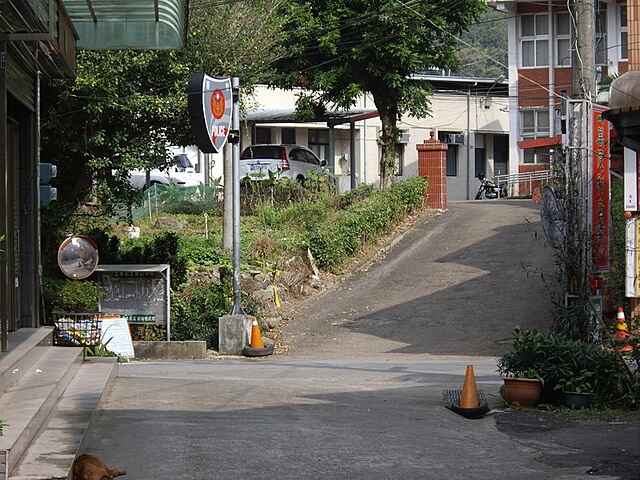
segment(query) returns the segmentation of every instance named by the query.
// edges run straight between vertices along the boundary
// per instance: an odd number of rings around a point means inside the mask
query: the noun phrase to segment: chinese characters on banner
[[[607,109],[594,105],[592,112],[592,170],[591,214],[593,259],[595,271],[609,271],[609,233],[610,191],[610,160],[609,156],[610,140],[610,133],[608,121],[603,118],[602,113]]]

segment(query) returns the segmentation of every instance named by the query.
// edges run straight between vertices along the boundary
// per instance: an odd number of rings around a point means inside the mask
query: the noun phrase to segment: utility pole
[[[591,225],[590,216],[590,196],[589,192],[590,178],[589,160],[591,107],[597,94],[595,52],[595,7],[594,0],[574,0],[569,7],[573,22],[572,91],[566,107],[567,121],[568,147],[566,152],[565,175],[565,198],[564,203],[566,227],[564,251],[566,267],[566,306],[576,308],[584,313],[575,318],[574,331],[585,337],[590,329],[590,309],[589,286],[588,279],[592,271],[590,236]]]
[[[575,0],[570,6],[570,11],[575,23],[575,31],[573,55],[572,82],[572,97],[594,101],[597,93],[596,76],[595,47],[595,18],[594,14],[595,10],[594,0]]]

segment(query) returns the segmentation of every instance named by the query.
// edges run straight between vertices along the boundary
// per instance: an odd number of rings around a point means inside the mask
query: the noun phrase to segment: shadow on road
[[[554,272],[553,250],[546,244],[540,223],[538,207],[529,200],[454,203],[443,215],[416,224],[410,233],[403,237],[384,258],[354,276],[338,288],[323,295],[298,314],[285,331],[286,341],[292,345],[292,351],[327,350],[334,356],[344,354],[351,356],[381,353],[447,355],[494,356],[502,354],[511,342],[514,327],[545,329],[550,326],[553,305],[548,283]]]

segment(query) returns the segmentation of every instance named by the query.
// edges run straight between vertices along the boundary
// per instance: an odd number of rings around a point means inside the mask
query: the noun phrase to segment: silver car
[[[327,163],[325,160],[320,160],[313,151],[304,146],[291,144],[287,145],[268,144],[254,145],[245,148],[240,157],[239,166],[239,175],[241,179],[247,177],[253,180],[261,180],[269,178],[271,171],[276,178],[288,178],[298,180],[308,179],[311,171],[321,174]]]

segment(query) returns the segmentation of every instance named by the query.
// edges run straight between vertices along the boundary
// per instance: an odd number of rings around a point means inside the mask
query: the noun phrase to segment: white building
[[[399,180],[418,175],[417,146],[432,136],[449,145],[447,163],[447,187],[449,200],[473,199],[478,185],[477,174],[482,173],[489,177],[499,174],[517,172],[517,162],[511,165],[508,143],[509,130],[508,85],[502,80],[425,75],[415,77],[416,81],[429,82],[433,90],[431,101],[431,116],[426,118],[403,117],[397,125],[402,132],[396,146],[397,161],[396,174]],[[363,184],[379,184],[379,165],[381,149],[378,143],[381,126],[372,98],[368,95],[361,96],[349,112],[328,112],[312,122],[302,123],[296,120],[295,105],[298,90],[288,91],[259,86],[255,90],[255,97],[241,119],[241,149],[253,143],[294,143],[308,146],[330,165],[337,178],[339,189],[343,190]],[[223,157],[230,158],[230,148],[223,153],[208,155],[211,178],[221,178]],[[204,172],[204,155],[192,152],[190,156],[198,171]]]

